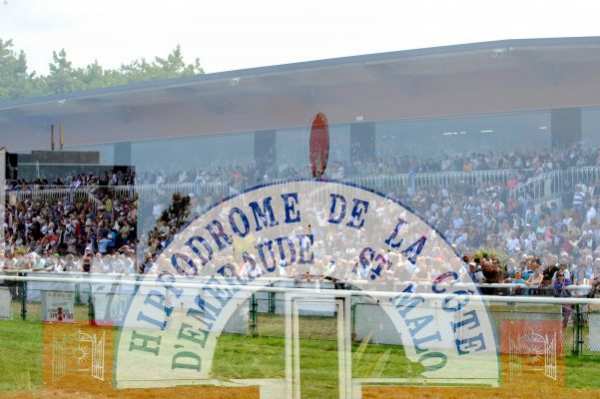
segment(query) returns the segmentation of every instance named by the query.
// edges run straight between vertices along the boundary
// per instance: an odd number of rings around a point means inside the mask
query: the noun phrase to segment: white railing
[[[179,278],[174,281],[162,282],[155,278],[135,279],[128,276],[123,279],[117,279],[97,274],[77,276],[66,276],[58,273],[52,276],[38,276],[0,275],[0,279],[5,281],[24,282],[50,282],[66,284],[118,284],[126,286],[185,288],[214,288],[233,289],[241,291],[247,290],[252,291],[259,289],[260,291],[280,293],[293,292],[301,292],[316,293],[320,295],[328,294],[335,297],[356,295],[361,296],[367,295],[376,298],[392,298],[400,296],[411,297],[414,293],[401,291],[378,291],[354,289],[329,289],[315,283],[315,288],[307,288],[303,286],[275,286],[269,283],[276,281],[288,281],[292,283],[294,279],[264,279],[260,278],[247,284],[222,284],[216,285],[208,277],[198,276],[197,278],[183,277]],[[512,302],[558,304],[593,304],[600,305],[600,298],[570,297],[524,296],[485,295],[474,294],[474,296],[493,302]],[[419,296],[426,298],[439,298],[448,294],[424,293],[419,292]],[[436,285],[440,287],[462,288],[462,284],[457,283],[446,285]],[[588,286],[570,286],[574,289],[591,288]],[[478,287],[488,287],[492,284],[479,284]],[[464,287],[472,287],[472,284],[464,284]],[[430,284],[423,284],[423,288],[432,285]],[[509,284],[502,284],[503,288]],[[521,285],[511,285],[517,287]]]
[[[510,169],[499,169],[497,170],[480,170],[467,172],[463,171],[448,171],[436,172],[414,173],[415,174],[406,173],[389,175],[363,176],[342,179],[363,186],[376,188],[389,189],[405,188],[412,185],[416,188],[435,186],[450,187],[456,184],[504,184],[510,177],[514,175],[515,171]]]
[[[185,194],[193,194],[197,196],[212,194],[222,197],[229,195],[229,184],[216,182],[205,183],[197,182],[144,184],[108,186],[85,186],[76,188],[55,186],[33,186],[23,189],[15,189],[7,191],[9,201],[22,201],[28,199],[50,201],[68,199],[88,200],[100,205],[95,193],[103,189],[110,190],[116,197],[129,198],[136,196],[153,196],[178,192]],[[406,173],[389,175],[365,176],[350,177],[341,179],[343,181],[375,189],[384,192],[394,192],[411,186],[416,189],[434,186],[450,187],[456,184],[504,183],[515,173],[511,170],[486,170],[484,171],[460,172],[434,172],[410,174]],[[278,182],[277,178],[270,182]],[[279,179],[283,182],[287,179]]]
[[[88,186],[76,188],[49,186],[42,188],[38,186],[33,186],[26,189],[8,190],[7,194],[17,200],[32,199],[46,199],[51,200],[65,198],[80,198],[97,202],[94,192],[99,189],[110,189],[117,197],[150,196],[179,192],[185,194],[193,194],[199,196],[210,194],[215,194],[222,197],[229,195],[229,184],[221,182],[202,183],[198,182],[145,184],[110,186]],[[417,173],[404,173],[384,175],[354,176],[340,179],[346,182],[375,189],[384,193],[393,192],[411,187],[415,189],[420,189],[428,187],[450,187],[460,184],[472,185],[487,184],[504,184],[519,171],[511,169],[497,169],[499,170],[453,171]],[[535,175],[511,190],[511,196],[516,199],[528,198],[537,201],[553,199],[574,188],[576,184],[582,183],[589,185],[600,181],[600,166],[583,166],[566,169],[550,171]],[[274,179],[269,182],[285,181],[288,179]]]
[[[10,204],[27,200],[55,201],[68,199],[72,201],[77,200],[81,200],[93,202],[96,206],[100,204],[100,201],[94,196],[93,191],[90,187],[83,187],[81,188],[57,188],[43,189],[37,188],[22,190],[7,190],[8,202]]]
[[[8,269],[0,273],[0,280],[15,281],[51,281],[62,282],[79,279],[91,280],[98,279],[105,281],[119,282],[128,281],[134,284],[156,274],[151,273],[141,274],[140,273],[94,272],[70,271],[56,272],[42,271],[30,269]],[[549,292],[553,290],[553,286],[541,287],[542,285],[530,286],[520,283],[468,283],[457,282],[453,283],[438,283],[434,285],[439,288],[489,288],[511,290],[536,290],[545,289]],[[251,286],[257,284],[261,286],[283,283],[293,283],[299,281],[292,277],[267,277],[263,276],[256,279],[256,283],[247,283]],[[405,281],[399,281],[394,284],[393,292],[399,292],[406,288],[407,283],[412,285],[416,288],[431,288],[433,283],[424,281],[413,281],[409,283]],[[213,278],[211,276],[174,276],[175,281],[200,283],[198,282],[207,282]],[[565,290],[578,293],[582,296],[587,294],[593,289],[592,285],[586,284],[574,285],[565,286]],[[368,287],[372,284],[367,280],[357,278],[346,282],[357,288]],[[325,281],[328,276],[312,276],[316,283],[321,280]],[[540,297],[545,295],[527,295],[529,296]]]
[[[549,171],[536,175],[512,190],[511,194],[514,198],[519,199],[527,198],[537,202],[550,200],[559,198],[564,193],[573,191],[577,184],[584,184],[588,186],[600,182],[600,166],[582,166],[578,167],[573,167],[566,169]]]
[[[49,188],[33,187],[25,189],[7,190],[8,201],[21,201],[29,199],[34,200],[44,200],[51,201],[64,199],[79,200],[79,199],[92,201],[99,205],[100,203],[95,194],[100,190],[109,190],[117,197],[125,197],[132,198],[137,195],[153,195],[162,193],[177,192],[188,194],[192,193],[198,195],[209,193],[224,193],[227,187],[225,184],[181,183],[174,183],[170,184],[152,184],[132,185],[110,186],[86,186],[75,188],[53,186]]]

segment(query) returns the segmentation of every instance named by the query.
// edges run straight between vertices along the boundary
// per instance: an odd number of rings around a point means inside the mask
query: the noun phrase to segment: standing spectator
[[[570,280],[566,278],[564,272],[558,271],[556,279],[553,284],[553,293],[555,297],[571,297],[570,293],[567,288],[571,284]],[[562,320],[563,328],[567,327],[572,311],[571,305],[564,304],[562,307]]]

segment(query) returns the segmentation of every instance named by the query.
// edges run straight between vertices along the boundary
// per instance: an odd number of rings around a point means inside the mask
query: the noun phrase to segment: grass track
[[[254,378],[283,378],[285,373],[285,341],[283,337],[283,323],[281,318],[260,315],[258,322],[259,328],[257,337],[224,334],[219,340],[213,366],[213,376],[219,379]],[[16,319],[0,322],[0,393],[8,391],[26,391],[35,392],[42,385],[42,335],[43,325],[38,321],[23,321]],[[325,399],[337,397],[337,346],[330,319],[317,317],[307,317],[302,320],[301,352],[302,384],[303,397]],[[357,378],[418,376],[422,372],[421,367],[408,361],[401,346],[383,345],[356,342],[352,344],[353,360],[353,377]],[[600,356],[587,355],[579,357],[571,357],[569,349],[565,347],[566,387],[586,390],[600,390]],[[83,306],[76,310],[77,319],[85,319],[86,311]]]

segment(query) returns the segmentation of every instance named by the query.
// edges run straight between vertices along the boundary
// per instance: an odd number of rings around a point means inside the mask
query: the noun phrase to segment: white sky
[[[162,0],[0,0],[0,39],[14,38],[16,47],[25,50],[32,68],[45,74],[52,50],[64,48],[75,65],[83,65],[97,59],[104,66],[113,67],[136,58],[163,55],[180,43],[188,62],[198,56],[206,72],[212,72],[325,58],[453,44],[515,38],[578,36],[600,36],[600,2],[593,0],[584,1],[472,0],[362,0],[305,0],[292,2],[283,0]]]

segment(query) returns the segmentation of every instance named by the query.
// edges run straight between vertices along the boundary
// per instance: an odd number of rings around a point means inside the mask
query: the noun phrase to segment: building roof
[[[187,78],[139,82],[123,86],[0,103],[0,126],[28,124],[37,129],[63,119],[78,119],[72,125],[79,130],[91,116],[115,119],[114,123],[131,124],[133,119],[150,118],[161,112],[161,119],[169,118],[190,119],[194,125],[193,129],[174,128],[184,135],[218,133],[304,126],[316,112],[325,112],[331,123],[346,123],[358,120],[391,120],[456,116],[600,105],[600,37],[523,39],[466,44],[328,59],[199,75]],[[142,127],[149,133],[140,139],[164,136],[167,126],[152,133],[149,124]]]
[[[403,61],[422,59],[428,59],[432,69],[437,62],[440,70],[447,70],[447,66],[439,62],[439,57],[446,58],[456,56],[462,57],[489,52],[500,57],[506,54],[522,51],[526,51],[532,54],[558,50],[575,52],[586,59],[590,56],[588,50],[593,49],[600,52],[600,36],[595,37],[546,38],[542,39],[516,39],[473,43],[379,53],[309,61],[197,75],[190,77],[160,80],[142,81],[120,86],[75,92],[66,94],[27,98],[9,101],[0,101],[0,112],[31,107],[52,106],[61,106],[68,102],[86,102],[94,104],[95,99],[99,101],[126,95],[134,95],[150,91],[154,92],[188,87],[207,86],[218,82],[233,85],[239,84],[243,78],[266,79],[273,76],[292,75],[304,72],[360,65],[380,65],[393,64]],[[560,62],[573,60],[553,59],[546,57],[546,61]],[[598,62],[598,53],[593,59]],[[478,69],[485,65],[477,65]],[[469,68],[465,63],[464,68]]]

